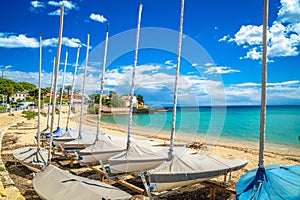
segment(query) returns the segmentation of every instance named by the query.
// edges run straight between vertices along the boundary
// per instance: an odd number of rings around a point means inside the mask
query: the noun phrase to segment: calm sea
[[[223,138],[227,138],[250,141],[259,141],[260,117],[260,106],[230,106],[225,108],[219,107],[183,107],[177,109],[176,126],[176,134],[185,134],[209,136],[214,136],[219,135]],[[266,127],[265,141],[269,143],[289,145],[300,147],[300,106],[267,106]],[[133,115],[133,128],[142,128],[153,134],[158,133],[162,130],[167,131],[171,131],[172,112],[157,112],[153,114],[139,114]],[[101,121],[116,124],[126,126],[128,122],[128,116],[123,115],[116,115],[112,116],[103,116]]]

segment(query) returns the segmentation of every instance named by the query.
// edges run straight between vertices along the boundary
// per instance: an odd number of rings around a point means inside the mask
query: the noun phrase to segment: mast
[[[176,124],[177,103],[178,84],[178,80],[180,68],[180,62],[181,52],[182,40],[183,24],[184,6],[184,0],[182,0],[181,3],[180,22],[179,34],[178,43],[178,52],[176,70],[175,82],[174,91],[173,105],[172,118],[172,124],[170,142],[170,146],[168,154],[168,160],[170,160],[173,158],[174,152],[173,147],[174,149],[174,139]]]
[[[54,84],[54,90],[53,88],[54,94],[52,108],[52,113],[50,131],[50,143],[49,141],[50,146],[48,158],[48,164],[52,163],[51,162],[52,151],[53,135],[53,131],[55,112],[56,98],[57,80],[58,73],[60,60],[60,56],[62,39],[63,23],[64,9],[64,5],[62,4],[60,8],[60,24],[58,42],[57,51],[55,63],[56,67],[55,71]]]
[[[37,141],[37,151],[41,150],[40,149],[40,115],[41,113],[40,111],[41,107],[40,109],[41,103],[41,79],[42,63],[42,34],[40,34],[40,52],[39,69],[38,87],[38,124]]]
[[[51,79],[50,92],[50,97],[48,105],[47,120],[47,126],[45,130],[43,131],[46,131],[49,127],[50,110],[50,106],[52,103],[53,86],[54,73],[55,67],[55,58],[56,60],[55,56],[53,60],[52,73]]]
[[[129,114],[128,131],[127,146],[127,150],[129,149],[130,145],[132,121],[133,105],[134,87],[135,71],[137,63],[138,51],[139,40],[140,28],[141,19],[142,9],[142,4],[140,4],[139,8],[138,21],[137,25],[136,40],[135,53],[134,58],[134,62],[132,74],[132,83],[130,97],[130,110]]]
[[[100,127],[101,115],[102,105],[102,101],[104,86],[104,79],[106,64],[107,53],[108,41],[108,36],[109,34],[108,29],[108,25],[107,23],[106,32],[106,37],[105,41],[104,54],[102,70],[101,80],[100,87],[99,103],[98,114],[97,129],[96,140],[94,141],[98,141],[98,135],[100,132]]]
[[[69,127],[70,116],[72,104],[73,104],[73,96],[74,94],[75,80],[77,72],[78,62],[80,50],[80,46],[78,46],[76,58],[76,60],[74,72],[72,83],[71,95],[69,105],[68,114],[66,126],[66,131],[68,131]]]
[[[260,134],[259,155],[259,168],[263,168],[264,166],[264,143],[265,139],[266,123],[266,92],[267,72],[267,36],[268,16],[268,4],[269,4],[268,0],[264,0],[264,5],[263,26],[263,33],[262,38],[263,42],[262,63],[262,80],[261,99],[261,103],[260,124]]]
[[[68,51],[66,51],[66,56],[65,58],[64,69],[62,83],[62,87],[60,93],[60,103],[59,101],[60,105],[59,110],[58,123],[58,127],[60,127],[61,109],[62,111],[62,101],[63,97],[64,85],[65,79],[66,69],[68,57]]]
[[[82,124],[83,108],[84,102],[85,86],[86,74],[88,62],[89,45],[90,39],[90,34],[87,34],[87,39],[86,54],[85,65],[84,72],[83,83],[82,96],[81,107],[80,118],[79,129],[79,133],[78,138],[81,139],[82,139]]]

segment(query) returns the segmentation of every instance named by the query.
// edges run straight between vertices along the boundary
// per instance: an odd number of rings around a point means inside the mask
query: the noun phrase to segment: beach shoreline
[[[202,138],[197,138],[183,137],[177,135],[175,144],[188,146],[199,153],[208,153],[229,159],[238,158],[243,159],[248,161],[248,164],[242,169],[231,173],[230,185],[234,189],[237,182],[241,176],[252,169],[257,168],[258,160],[258,144],[235,140],[219,138],[219,140],[214,144],[202,143]],[[36,140],[33,138],[36,136],[37,128],[37,116],[35,119],[25,120],[24,124],[28,129],[22,131],[18,130],[14,131],[10,130],[5,133],[5,137],[9,138],[17,135],[18,138],[15,144],[9,146],[4,145],[1,152],[2,158],[6,159],[5,163],[13,163],[17,161],[11,160],[13,149],[23,146],[36,145]],[[291,147],[280,147],[270,144],[272,145],[266,145],[265,152],[265,165],[275,164],[284,165],[300,165],[300,153]],[[23,177],[17,176],[16,170],[24,171],[24,168],[15,168],[6,165],[10,170],[10,176],[14,181],[16,186],[24,196],[30,193],[34,193],[32,186],[32,176],[30,171]],[[150,134],[139,129],[133,129],[132,136],[137,139],[151,139],[161,144],[168,145],[169,143],[169,132],[167,131],[162,134]],[[122,127],[107,123],[101,123],[101,130],[108,135],[114,135],[127,137],[127,126]],[[95,130],[97,129],[96,120],[90,120],[88,115],[83,115],[82,123],[82,129]],[[199,199],[208,199],[203,197],[202,185],[196,185],[187,189],[188,194],[192,194]],[[78,128],[79,116],[78,114],[71,116],[70,127],[75,129]],[[65,127],[68,112],[64,111],[61,118],[61,127]],[[45,129],[47,118],[42,116],[41,119],[41,130]],[[16,119],[8,116],[2,117],[3,121],[12,119]],[[224,177],[215,178],[214,180],[221,182],[223,181]],[[88,171],[91,169],[85,168],[80,168],[80,171]],[[56,128],[57,122],[57,115],[56,115],[54,127]],[[18,114],[17,119],[23,118]],[[224,193],[220,199],[224,199]],[[29,185],[24,186],[24,182]],[[67,106],[63,109],[67,110]],[[228,194],[225,199],[227,199]]]

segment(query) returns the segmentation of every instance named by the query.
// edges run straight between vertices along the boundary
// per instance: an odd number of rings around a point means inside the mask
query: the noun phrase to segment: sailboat
[[[84,149],[79,151],[79,161],[80,165],[89,165],[98,164],[100,159],[103,162],[105,162],[111,157],[121,152],[125,151],[126,139],[122,137],[113,137],[113,140],[106,138],[108,137],[103,137],[99,138],[99,134],[103,134],[100,131],[100,124],[102,105],[102,101],[104,86],[104,78],[105,72],[108,42],[108,26],[107,24],[106,33],[106,37],[105,41],[104,54],[102,70],[101,81],[100,86],[99,105],[98,112],[97,131],[96,138],[93,144]]]
[[[87,130],[82,130],[82,122],[83,112],[85,88],[85,83],[87,70],[88,60],[89,48],[90,36],[88,33],[87,38],[86,55],[84,71],[83,79],[81,107],[80,114],[79,130],[78,137],[75,139],[69,142],[67,142],[61,145],[65,151],[66,150],[83,149],[90,145],[94,143],[95,139],[96,136],[94,132]],[[107,137],[103,134],[101,134],[100,137]],[[81,134],[84,132],[86,134]]]
[[[69,142],[76,139],[78,136],[79,132],[78,130],[74,130],[69,128],[69,124],[71,112],[71,110],[73,99],[75,83],[75,79],[77,71],[79,55],[80,51],[80,46],[78,46],[76,57],[76,59],[74,71],[72,83],[71,95],[69,103],[68,111],[68,115],[66,125],[65,133],[59,137],[57,137],[53,138],[53,142],[54,146],[58,146],[67,142]]]
[[[38,93],[38,129],[36,139],[37,137],[37,146],[24,147],[17,149],[16,148],[13,152],[13,157],[19,161],[22,164],[27,167],[31,170],[36,172],[46,165],[48,158],[48,150],[40,147],[40,118],[41,112],[40,114],[41,102],[41,82],[42,62],[42,37],[40,34],[40,53],[39,72]]]
[[[182,39],[184,4],[184,0],[182,0],[181,3],[180,22],[180,26],[178,42],[178,50],[175,81],[173,103],[172,124],[170,140],[170,145],[168,153],[168,159],[158,167],[147,171],[147,175],[150,183],[149,186],[143,173],[141,176],[148,195],[151,199],[152,195],[151,192],[160,192],[197,183],[226,174],[232,171],[240,169],[246,165],[247,161],[239,159],[227,160],[217,156],[207,155],[193,155],[186,151],[174,151],[174,141],[176,122],[177,95],[178,89],[178,80],[180,67],[180,63]]]
[[[256,199],[273,200],[271,199],[293,200],[300,199],[300,165],[290,166],[272,165],[264,166],[264,143],[266,128],[266,94],[267,72],[267,37],[268,15],[268,8],[269,4],[268,0],[264,0],[263,32],[262,41],[263,39],[262,66],[262,78],[261,101],[260,126],[259,158],[258,168],[250,171],[241,177],[236,186],[236,198],[240,200],[252,200]]]
[[[97,199],[130,199],[131,195],[113,186],[93,180],[73,175],[50,164],[51,162],[51,151],[52,145],[50,145],[49,155],[48,160],[47,166],[43,170],[36,174],[33,180],[33,185],[36,192],[44,199]],[[58,44],[56,60],[56,74],[54,82],[54,90],[56,93],[56,80],[58,71],[58,67],[60,55],[61,42],[62,38],[62,30],[64,10],[63,4],[60,8],[60,24]],[[52,133],[54,121],[55,108],[52,106],[52,117],[50,129],[50,143],[52,143]],[[55,96],[54,101],[53,106],[55,106]]]
[[[142,172],[156,167],[166,160],[166,156],[161,153],[160,147],[156,147],[148,145],[140,144],[131,139],[132,114],[133,110],[134,83],[135,81],[135,70],[137,63],[138,49],[141,18],[142,10],[142,4],[140,4],[139,8],[137,28],[136,36],[136,40],[134,61],[132,73],[132,80],[130,98],[130,108],[128,124],[128,131],[126,151],[116,155],[108,159],[110,173],[116,174],[121,173]]]

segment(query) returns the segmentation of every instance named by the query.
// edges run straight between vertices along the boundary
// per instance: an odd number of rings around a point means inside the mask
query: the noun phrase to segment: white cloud
[[[65,11],[64,14],[68,14],[69,11],[75,9],[73,10],[78,10],[79,8],[76,3],[75,3],[71,1],[64,0],[64,1],[57,2],[55,1],[50,1],[49,0],[48,5],[56,7],[60,7],[63,3]],[[48,13],[48,15],[53,16],[61,15],[60,14],[60,9],[58,9],[52,12]]]
[[[52,12],[48,13],[48,15],[53,16],[59,16],[60,14],[60,9],[58,9]]]
[[[245,26],[243,25],[237,33],[236,33],[234,38],[231,38],[227,41],[231,42],[235,42],[235,43],[240,46],[241,45],[247,44],[251,46],[254,45],[258,45],[261,43],[262,39],[262,26],[258,26],[250,25]]]
[[[274,104],[280,104],[280,105],[289,103],[294,104],[300,104],[300,80],[292,80],[290,81],[267,83],[267,100],[269,105]],[[232,105],[236,104],[241,105],[260,105],[261,89],[261,83],[245,82],[247,83],[233,84],[225,88],[226,92],[227,105]]]
[[[27,37],[25,34],[19,34],[19,35],[8,33],[0,33],[0,47],[7,48],[37,48],[39,47],[39,43],[38,39],[34,38]],[[80,45],[81,45],[81,41],[77,38],[73,38],[63,37],[62,44],[69,47],[76,48]],[[43,46],[48,46],[53,47],[57,46],[58,40],[57,38],[51,38],[43,40]]]
[[[281,0],[281,7],[278,13],[278,20],[279,20],[284,23],[298,23],[299,21],[300,9],[299,0]]]
[[[46,5],[42,2],[36,1],[31,1],[31,3],[32,7],[37,8],[44,8],[45,6]]]
[[[39,47],[39,43],[37,39],[28,37],[25,35],[24,34],[14,35],[7,33],[0,33],[0,47],[9,48],[35,48]]]
[[[235,70],[230,68],[231,67],[223,66],[214,66],[207,68],[204,72],[204,73],[209,74],[224,74],[235,73],[240,72],[239,70]]]
[[[299,55],[300,37],[300,0],[281,0],[281,4],[276,21],[273,22],[271,27],[269,27],[267,35],[268,35],[268,58],[295,56]],[[250,25],[242,25],[239,31],[232,37],[227,35],[222,37],[218,42],[225,41],[236,43],[239,46],[241,46],[248,51],[245,56],[241,56],[242,60],[244,58],[256,60],[261,59],[262,33],[262,26]]]
[[[63,4],[66,10],[67,9],[71,10],[74,9],[78,9],[77,5],[75,5],[77,4],[71,1],[67,1],[65,0],[63,1],[57,2],[53,1],[49,1],[48,4],[49,5],[57,7],[59,7]]]
[[[77,48],[80,44],[81,46],[81,42],[80,40],[75,38],[70,38],[72,39],[65,37],[63,37],[62,40],[62,44],[68,47]],[[56,38],[49,38],[51,39],[47,39],[43,41],[43,46],[47,46],[56,47],[58,42],[58,39]]]
[[[250,82],[246,82],[246,83],[237,84],[233,84],[232,86],[239,87],[252,87],[261,86],[261,84],[257,83]]]
[[[31,6],[30,8],[29,6],[29,10],[32,12],[37,13],[42,9],[46,7],[45,3],[37,1],[32,1],[30,2]]]
[[[166,63],[164,64],[169,65],[173,65],[173,64],[172,60],[168,60],[164,62]]]
[[[90,16],[90,20],[91,19],[95,21],[99,21],[97,22],[103,23],[107,21],[107,20],[103,15],[97,14],[92,13]]]

